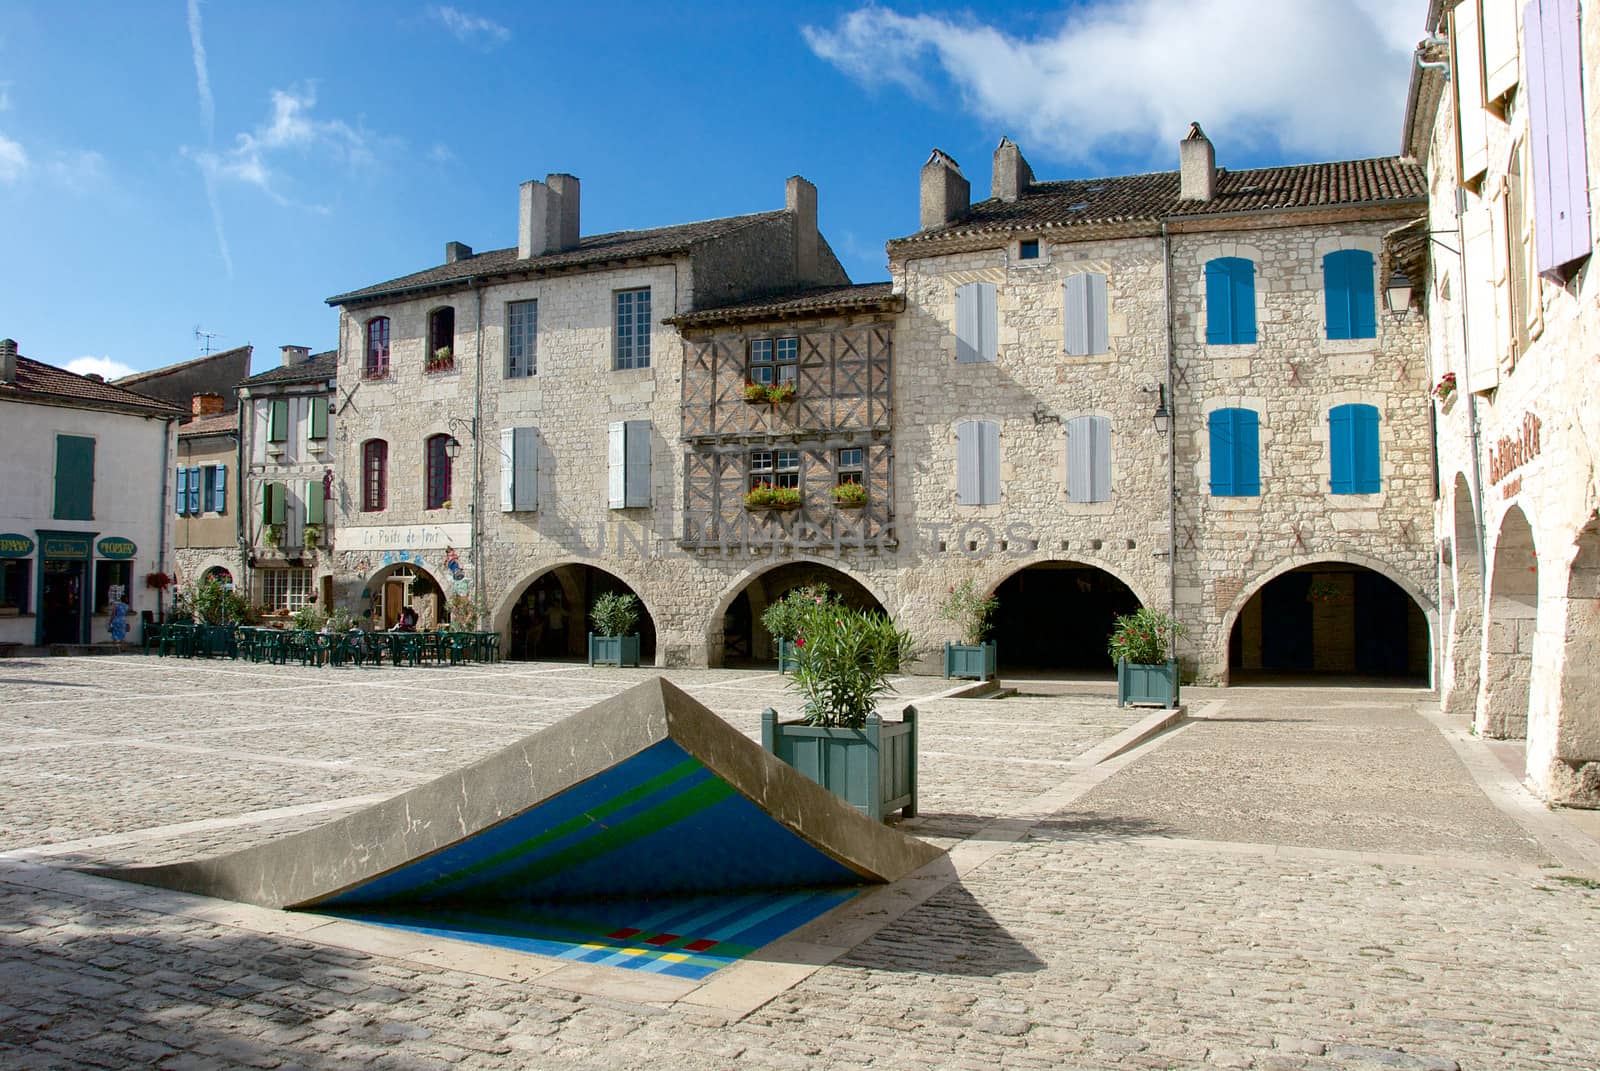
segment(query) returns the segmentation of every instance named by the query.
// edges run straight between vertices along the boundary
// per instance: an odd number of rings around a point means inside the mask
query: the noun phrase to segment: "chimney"
[[[224,400],[221,395],[213,392],[205,392],[191,396],[191,414],[196,417],[218,414],[224,412]]]
[[[1180,144],[1180,199],[1207,202],[1212,201],[1216,194],[1216,173],[1214,147],[1197,122],[1191,124],[1188,134]]]
[[[13,384],[17,383],[17,343],[12,339],[0,339],[0,383]]]
[[[285,345],[280,347],[282,356],[282,367],[289,368],[304,364],[308,360],[310,353],[310,347]]]
[[[99,383],[105,383],[105,378],[101,373],[90,372],[85,374],[83,377],[92,382]]]
[[[563,173],[547,174],[546,183],[557,200],[558,205],[557,224],[552,226],[551,233],[555,241],[555,249],[566,251],[578,248],[580,237],[580,183],[577,177]]]
[[[821,282],[819,266],[819,238],[817,220],[817,191],[815,185],[797,174],[786,179],[785,207],[791,218],[793,228],[794,268],[796,282],[801,285],[814,284]]]
[[[520,186],[518,257],[524,259],[541,256],[558,248],[560,208],[557,197],[546,183],[531,179]]]
[[[961,218],[967,212],[970,202],[970,184],[962,174],[958,163],[941,150],[935,148],[921,171],[920,229],[925,230],[942,226]]]
[[[1030,166],[1023,157],[1019,147],[1007,137],[1002,137],[993,157],[991,196],[1004,202],[1013,203],[1019,200],[1033,182],[1034,176]]]
[[[450,264],[473,257],[472,247],[460,242],[452,241],[445,244],[445,263]]]

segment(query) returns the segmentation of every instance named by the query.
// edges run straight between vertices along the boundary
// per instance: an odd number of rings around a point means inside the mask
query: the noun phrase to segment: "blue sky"
[[[887,278],[883,241],[917,229],[917,171],[934,145],[959,159],[979,198],[987,194],[991,153],[1002,133],[1018,141],[1040,179],[1170,169],[1189,120],[1200,120],[1228,168],[1396,153],[1412,46],[1421,36],[1426,3],[1384,0],[1078,0],[1057,4],[914,5],[713,3],[392,3],[5,0],[0,9],[0,335],[17,338],[22,354],[57,365],[121,375],[197,356],[196,326],[215,333],[214,349],[253,343],[257,372],[276,364],[280,344],[334,347],[337,320],[325,297],[439,263],[450,239],[484,250],[514,245],[519,182],[563,170],[582,179],[584,234],[781,208],[784,178],[798,172],[818,184],[822,229],[856,281]]]

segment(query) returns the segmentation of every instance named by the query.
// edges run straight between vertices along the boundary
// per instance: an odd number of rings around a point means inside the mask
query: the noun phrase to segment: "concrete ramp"
[[[464,768],[358,813],[233,854],[172,865],[96,871],[119,879],[278,908],[317,908],[347,914],[376,910],[427,911],[431,905],[514,907],[518,904],[731,896],[890,882],[937,858],[939,850],[871,820],[771,755],[665,679],[653,678]]]

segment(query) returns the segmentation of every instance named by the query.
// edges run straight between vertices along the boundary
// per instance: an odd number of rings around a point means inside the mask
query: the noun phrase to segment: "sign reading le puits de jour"
[[[1521,425],[1512,435],[1500,437],[1489,452],[1490,483],[1496,483],[1539,455],[1541,451],[1541,420],[1532,412],[1524,414]]]

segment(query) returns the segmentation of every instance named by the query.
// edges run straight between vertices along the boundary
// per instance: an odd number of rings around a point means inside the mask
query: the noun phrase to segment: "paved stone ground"
[[[0,1067],[787,1068],[1600,1068],[1600,890],[1563,864],[1550,839],[1479,789],[1447,736],[1419,714],[1431,701],[1419,691],[1239,689],[1186,695],[1198,719],[1098,768],[1073,762],[1137,720],[1100,697],[1077,695],[988,701],[930,699],[946,682],[913,677],[900,686],[923,713],[924,815],[905,827],[951,846],[958,879],[745,1017],[629,999],[625,988],[589,996],[406,957],[369,954],[171,911],[158,891],[128,887],[115,901],[41,888],[28,874],[85,861],[166,859],[237,846],[316,822],[470,760],[640,679],[637,673],[545,664],[445,669],[324,670],[132,658],[0,661],[0,1020]],[[669,676],[752,736],[763,705],[793,708],[773,674],[699,670]]]

